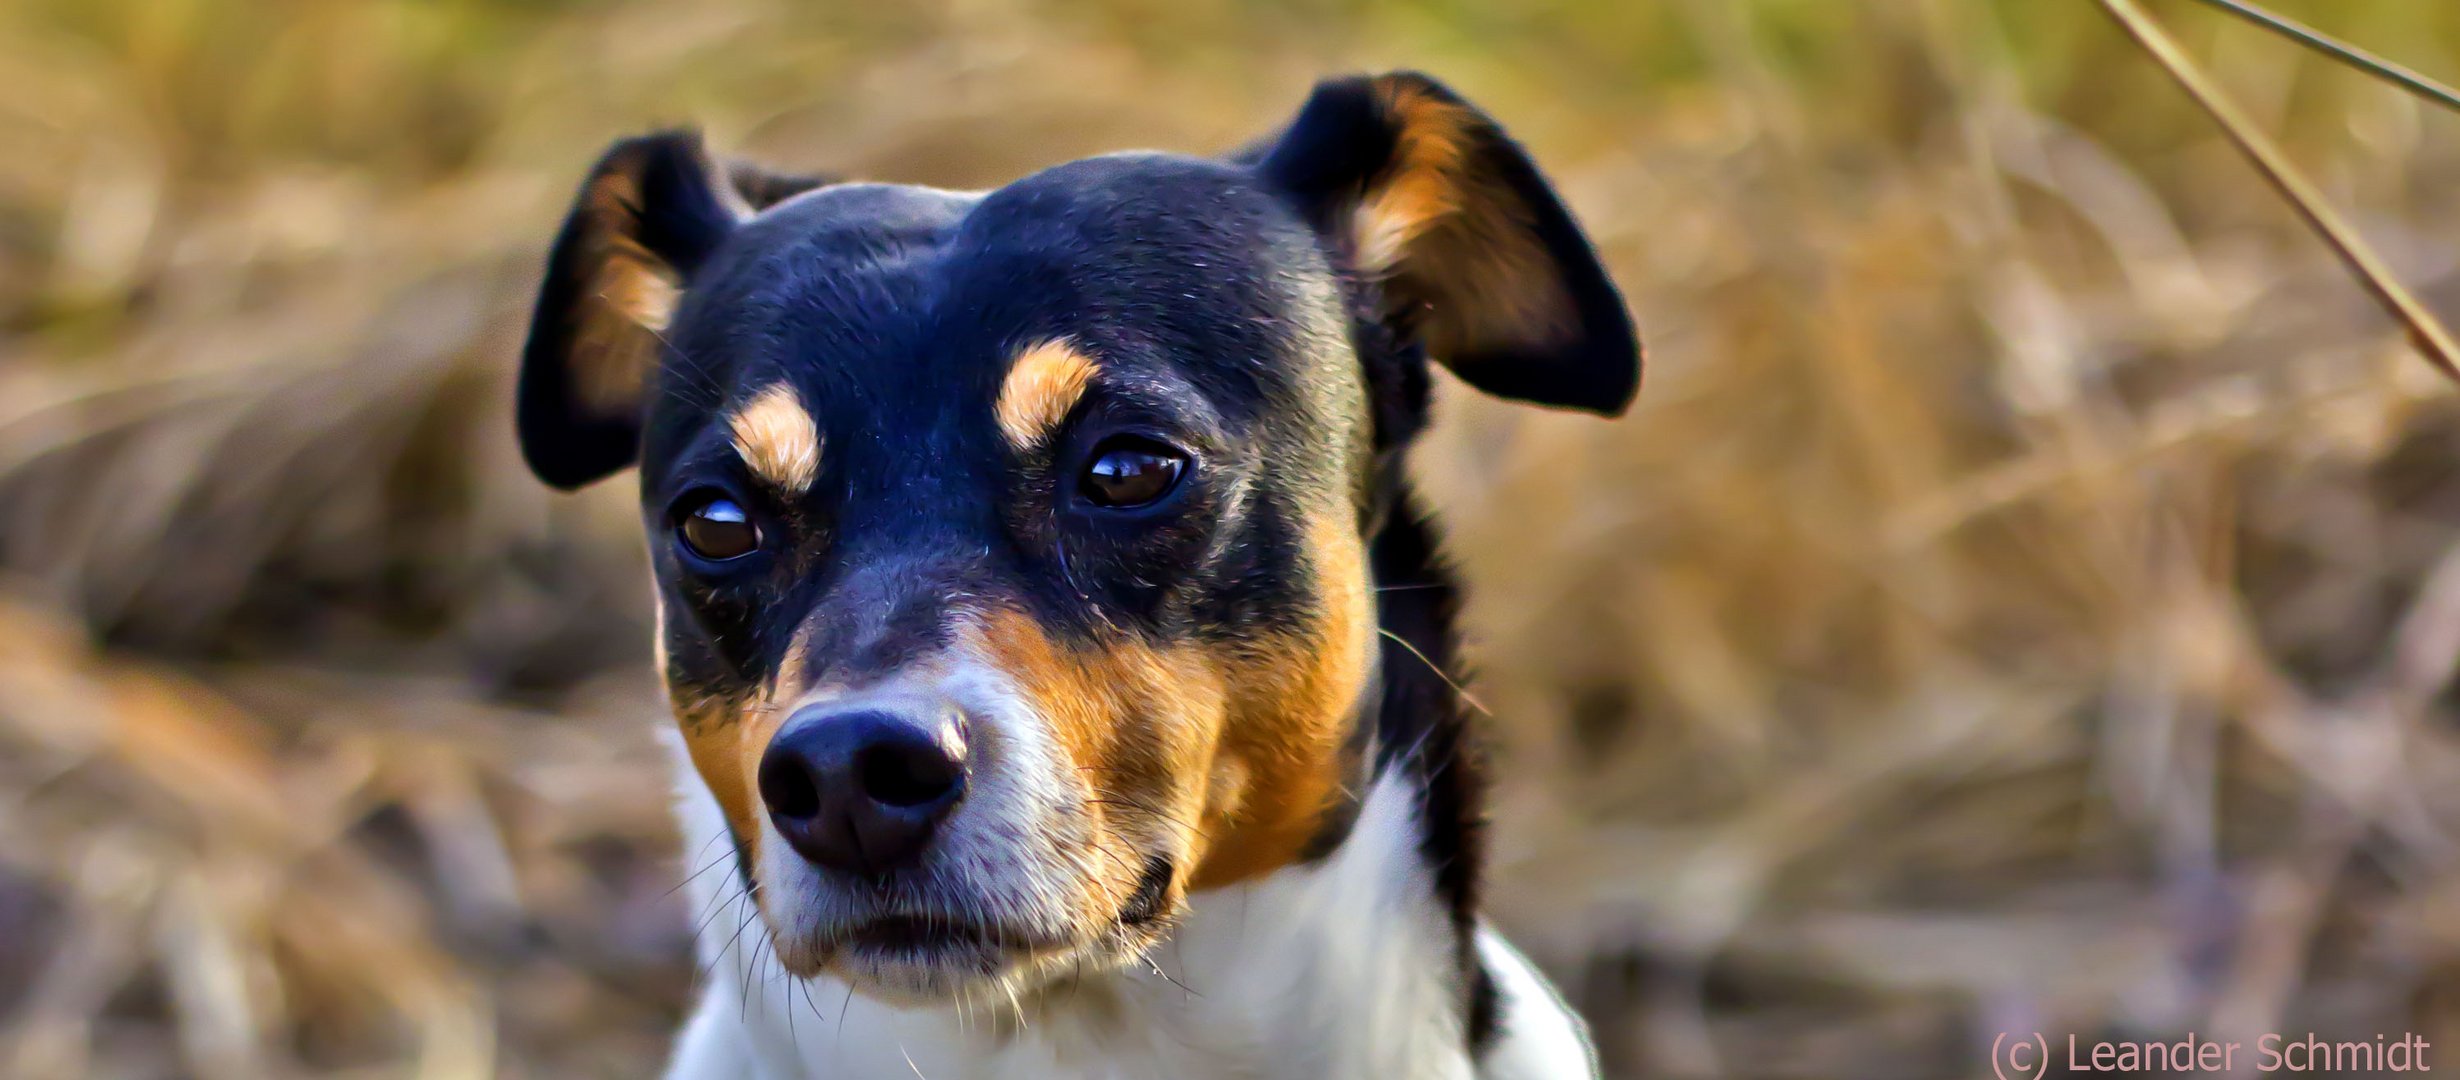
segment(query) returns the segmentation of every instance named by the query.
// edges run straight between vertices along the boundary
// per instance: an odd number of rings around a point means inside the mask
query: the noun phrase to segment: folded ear
[[[1470,384],[1498,396],[1613,415],[1627,408],[1639,385],[1642,352],[1625,306],[1587,239],[1523,150],[1490,118],[1426,75],[1406,72],[1323,81],[1281,137],[1247,156],[1266,179],[1299,201],[1359,274],[1380,284],[1386,319]]]
[[[735,164],[721,175],[694,132],[674,131],[619,141],[594,166],[552,247],[523,355],[516,409],[520,447],[532,470],[546,483],[569,491],[632,464],[637,457],[643,394],[659,362],[663,329],[697,269],[742,219],[761,208],[824,182],[815,178],[775,176]]]

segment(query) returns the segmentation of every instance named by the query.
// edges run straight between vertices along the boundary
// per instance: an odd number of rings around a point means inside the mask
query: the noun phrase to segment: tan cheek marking
[[[763,813],[756,786],[758,764],[793,702],[802,694],[804,638],[799,634],[774,680],[759,692],[698,694],[674,682],[666,666],[665,629],[666,612],[662,600],[658,606],[657,657],[690,759],[756,866]]]
[[[688,755],[747,854],[757,866],[765,810],[756,791],[757,768],[785,713],[773,703],[749,694],[740,696],[707,697],[687,702],[679,697],[674,702]]]
[[[1002,384],[995,406],[995,419],[1011,446],[1020,451],[1030,449],[1050,434],[1075,406],[1098,370],[1093,362],[1063,338],[1030,345],[1018,354]]]
[[[759,837],[756,797],[747,779],[751,774],[741,767],[742,749],[751,739],[745,723],[748,701],[743,698],[721,695],[694,695],[671,683],[668,691],[692,763],[722,810],[736,838],[756,857]]]
[[[1363,547],[1344,502],[1318,514],[1308,536],[1314,573],[1323,590],[1318,617],[1300,632],[1236,647],[1190,646],[1156,648],[1125,640],[1077,648],[1058,644],[1026,615],[994,612],[979,627],[981,646],[990,661],[1015,678],[1080,776],[1090,815],[1143,852],[1175,851],[1183,837],[1194,862],[1187,879],[1191,889],[1219,887],[1259,876],[1297,861],[1318,836],[1326,814],[1345,798],[1344,749],[1372,645],[1373,610],[1366,584]],[[1133,881],[1123,877],[1105,889],[1107,902],[1118,903]],[[1094,860],[1108,877],[1117,860]]]
[[[1062,778],[1084,796],[1096,843],[1111,854],[1089,859],[1096,907],[1117,907],[1135,886],[1144,853],[1180,853],[1183,843],[1202,844],[1202,838],[1186,836],[1186,826],[1199,822],[1204,777],[1213,754],[1224,691],[1217,672],[1195,659],[1125,641],[1090,647],[1061,645],[1025,614],[1003,610],[984,614],[973,631],[985,659],[1014,679],[1075,775]]]
[[[1328,812],[1352,794],[1342,791],[1348,778],[1344,755],[1359,689],[1364,684],[1373,640],[1374,613],[1366,582],[1363,544],[1344,509],[1320,511],[1308,533],[1312,570],[1320,592],[1318,618],[1300,632],[1256,643],[1225,661],[1234,673],[1228,682],[1239,689],[1228,704],[1208,813],[1219,833],[1192,881],[1193,888],[1218,887],[1265,874],[1298,860],[1317,837]]]
[[[789,495],[807,492],[817,474],[822,442],[813,419],[789,384],[779,383],[765,389],[730,417],[733,447],[752,473]]]

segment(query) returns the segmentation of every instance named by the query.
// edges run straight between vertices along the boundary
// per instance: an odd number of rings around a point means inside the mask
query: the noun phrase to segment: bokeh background
[[[721,147],[786,166],[964,187],[1122,145],[1221,150],[1277,125],[1321,73],[1408,65],[1435,71],[1505,120],[1556,178],[1624,283],[1652,349],[1641,407],[1619,423],[1516,410],[1446,388],[1420,467],[1474,588],[1468,616],[1501,770],[1493,913],[1586,1010],[1617,1076],[1970,1078],[2000,1031],[2106,1038],[2417,1032],[2460,1055],[2460,750],[2451,680],[2460,645],[2460,403],[2185,98],[2085,0],[1107,0],[942,0],[838,5],[772,0],[9,0],[0,6],[0,1076],[643,1076],[654,1070],[694,980],[648,652],[645,576],[627,482],[551,496],[519,468],[507,417],[512,356],[545,244],[586,162],[613,136],[689,120]],[[2182,0],[2153,8],[2433,305],[2460,313],[2460,121]],[[2277,8],[2447,77],[2460,74],[2460,5],[2426,0],[2277,0]]]

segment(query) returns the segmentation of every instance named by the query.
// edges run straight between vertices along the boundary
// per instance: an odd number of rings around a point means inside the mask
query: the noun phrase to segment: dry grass
[[[1519,411],[1452,394],[1421,464],[1476,588],[1471,616],[1505,761],[1496,913],[1586,1007],[1625,1076],[1969,1077],[1998,1030],[2121,1036],[2413,1030],[2460,1047],[2460,759],[2450,675],[2460,648],[2460,405],[2228,146],[2091,5],[1557,0],[1535,5],[938,2],[823,13],[781,0],[570,3],[14,0],[0,11],[0,848],[0,1075],[591,1075],[647,1072],[689,988],[681,853],[664,818],[629,492],[550,497],[517,468],[505,415],[509,355],[540,249],[587,155],[613,134],[684,117],[783,163],[961,186],[1119,144],[1224,147],[1275,122],[1320,71],[1405,64],[1434,68],[1506,118],[1552,168],[1626,282],[1654,348],[1642,409],[1619,425]],[[2460,301],[2460,123],[2190,5],[2153,5],[2431,306]],[[2278,5],[2431,73],[2460,72],[2460,7],[2389,0]]]

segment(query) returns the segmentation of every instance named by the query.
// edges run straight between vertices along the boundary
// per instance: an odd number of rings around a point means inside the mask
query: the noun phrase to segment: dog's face
[[[525,360],[520,417],[524,453],[548,482],[574,487],[635,462],[658,587],[662,662],[690,758],[725,814],[779,959],[798,976],[828,972],[892,1001],[934,999],[1130,961],[1165,933],[1189,891],[1242,881],[1312,857],[1338,841],[1362,775],[1378,648],[1367,544],[1390,499],[1395,452],[1417,425],[1429,352],[1479,387],[1543,403],[1616,413],[1636,389],[1639,356],[1626,314],[1585,241],[1524,156],[1483,116],[1428,79],[1407,75],[1326,83],[1278,141],[1232,161],[1140,153],[1063,164],[988,193],[800,181],[715,169],[688,135],[619,143],[597,167],[556,245]]]

